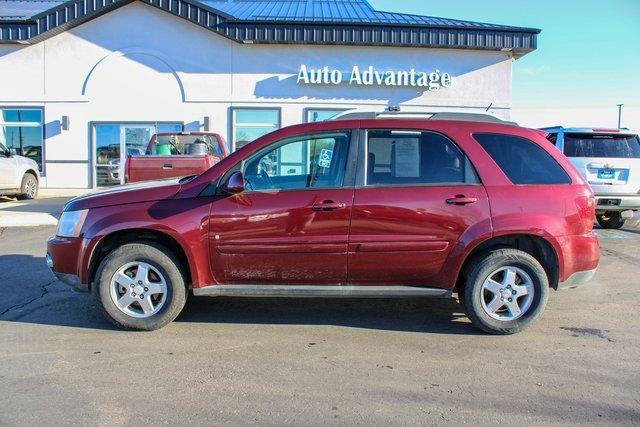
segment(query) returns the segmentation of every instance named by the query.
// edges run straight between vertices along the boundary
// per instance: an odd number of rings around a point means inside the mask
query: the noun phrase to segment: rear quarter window
[[[545,185],[560,184],[570,184],[571,180],[568,174],[548,152],[533,141],[520,137],[502,134],[474,134],[474,138],[493,159],[512,182],[518,185],[532,185],[541,184]]]

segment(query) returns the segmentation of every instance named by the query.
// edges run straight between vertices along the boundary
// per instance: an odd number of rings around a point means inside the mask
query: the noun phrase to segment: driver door
[[[226,175],[241,169],[245,178],[245,192],[224,196],[212,203],[210,221],[210,251],[212,271],[219,284],[344,284],[347,278],[347,253],[349,226],[353,199],[353,168],[347,168],[351,144],[351,132],[333,132],[293,137],[276,142],[245,159]]]

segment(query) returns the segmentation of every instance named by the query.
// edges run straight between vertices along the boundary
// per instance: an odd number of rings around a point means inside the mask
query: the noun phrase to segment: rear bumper
[[[563,290],[568,289],[575,288],[590,281],[594,276],[597,270],[596,268],[592,270],[577,272],[572,275],[566,280],[558,283],[556,290]]]
[[[595,274],[600,258],[600,250],[597,235],[592,232],[582,235],[564,236],[558,239],[562,253],[562,266],[558,285],[556,287],[557,290],[573,288],[583,284],[591,280]]]
[[[616,211],[635,210],[640,210],[640,195],[634,195],[596,194],[596,212]]]

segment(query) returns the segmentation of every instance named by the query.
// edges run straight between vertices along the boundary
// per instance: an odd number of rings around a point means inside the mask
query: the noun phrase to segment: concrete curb
[[[48,225],[57,225],[58,219],[57,217],[49,213],[25,212],[12,212],[0,211],[0,227],[4,228],[7,227],[28,227]]]

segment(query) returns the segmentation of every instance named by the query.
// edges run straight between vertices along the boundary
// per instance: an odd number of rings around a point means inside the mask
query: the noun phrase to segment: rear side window
[[[515,136],[500,134],[474,134],[474,137],[514,184],[520,185],[527,184],[571,184],[571,179],[565,171],[552,156],[536,143],[527,139]]]
[[[374,185],[469,184],[478,184],[479,180],[473,167],[466,156],[447,138],[439,134],[429,132],[402,130],[372,130],[368,132],[367,171],[367,185]]]
[[[564,141],[564,152],[567,157],[586,157],[609,158],[640,158],[640,141],[638,136],[620,135],[588,134],[565,134]]]

